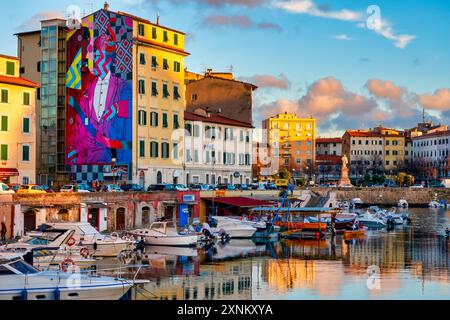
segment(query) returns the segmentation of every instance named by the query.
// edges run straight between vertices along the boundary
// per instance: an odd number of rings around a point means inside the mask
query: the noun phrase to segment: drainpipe
[[[11,223],[10,227],[11,233],[11,238],[14,238],[14,227],[15,221],[14,223],[15,219],[15,205],[13,205],[15,204],[11,205]]]

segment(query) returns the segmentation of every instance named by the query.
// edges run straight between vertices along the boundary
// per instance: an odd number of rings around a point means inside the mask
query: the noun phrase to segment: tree
[[[408,187],[414,184],[414,177],[403,172],[401,172],[397,175],[396,180],[397,184],[401,187],[405,186]]]
[[[278,173],[278,176],[277,174],[278,179],[283,179],[290,180],[291,178],[291,173],[285,168],[281,168]]]

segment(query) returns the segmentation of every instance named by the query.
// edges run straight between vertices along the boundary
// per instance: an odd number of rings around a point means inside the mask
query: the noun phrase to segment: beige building
[[[20,68],[19,59],[15,57],[0,55],[0,181],[6,183],[24,184],[29,183],[35,183],[36,179],[36,127],[35,100],[37,84],[20,76]]]

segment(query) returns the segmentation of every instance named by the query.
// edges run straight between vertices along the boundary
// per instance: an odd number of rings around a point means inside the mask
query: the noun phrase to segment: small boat
[[[303,222],[276,222],[275,225],[279,226],[283,230],[326,230],[327,228],[327,223],[325,222],[312,222],[307,221]]]
[[[354,198],[353,200],[352,198],[351,204],[353,208],[362,208],[363,204],[363,201],[359,198]]]
[[[179,232],[177,228],[175,223],[170,221],[171,222],[155,222],[148,228],[131,231],[127,232],[131,235],[138,238],[143,239],[146,245],[161,246],[179,246],[183,247],[196,246],[198,242],[199,238],[199,234],[192,234],[188,233],[184,234]]]
[[[70,222],[65,222],[63,223],[46,223],[40,226],[38,230],[30,233],[30,235],[36,235],[43,231],[49,231],[53,229],[70,230],[74,230],[73,237],[78,245],[79,246],[86,247],[92,252],[94,257],[116,257],[123,251],[130,251],[134,249],[134,243],[128,239],[120,238],[117,234],[113,233],[108,236],[103,235],[89,223],[77,222],[72,223]]]
[[[216,227],[212,228],[213,234],[218,235],[222,229],[230,238],[251,238],[256,234],[257,228],[240,220],[227,217],[218,216],[214,216],[212,219],[216,222]]]
[[[398,202],[397,207],[402,208],[408,208],[409,206],[408,202],[404,199],[400,199]]]
[[[129,291],[137,282],[119,278],[68,272],[41,271],[26,262],[21,258],[16,258],[8,260],[3,257],[0,261],[0,300],[118,300],[126,296]],[[149,281],[139,281],[139,283],[146,283]]]
[[[368,211],[366,213],[358,217],[357,220],[358,221],[366,227],[370,229],[379,229],[386,228],[387,226],[386,222],[372,214],[371,215]]]
[[[432,200],[434,201],[429,202],[428,206],[431,208],[440,208],[440,203],[438,201]]]

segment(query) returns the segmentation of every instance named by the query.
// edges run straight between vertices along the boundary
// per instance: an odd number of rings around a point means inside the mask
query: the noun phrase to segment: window
[[[151,142],[150,147],[150,154],[151,158],[158,158],[158,154],[159,150],[158,151],[159,146],[158,142],[153,142],[155,141]]]
[[[169,70],[169,66],[168,61],[165,57],[163,60],[163,69],[165,70]]]
[[[168,32],[166,31],[164,31],[163,36],[163,40],[164,42],[168,42],[169,38],[168,37]]]
[[[151,112],[150,117],[150,126],[155,127],[159,126],[158,125],[158,113],[156,112]]]
[[[181,97],[179,93],[179,89],[178,85],[174,85],[173,89],[174,93],[172,94],[174,94],[174,98],[175,100],[179,100]]]
[[[192,150],[188,149],[186,151],[186,162],[191,162],[192,160],[191,155],[191,151]]]
[[[240,141],[243,142],[244,140],[244,134],[243,130],[240,130]]]
[[[139,80],[139,94],[145,94],[145,80]]]
[[[178,129],[180,127],[180,123],[178,121],[178,116],[179,115],[175,114],[173,116],[173,127],[174,129]]]
[[[185,123],[185,131],[187,131],[186,135],[188,136],[192,136],[192,124],[188,123]]]
[[[0,156],[0,160],[3,161],[7,161],[8,159],[8,145],[4,144],[3,143],[0,147],[1,154]]]
[[[233,129],[229,128],[225,128],[225,140],[233,140],[234,138]]]
[[[177,45],[178,45],[178,34],[175,33],[174,36],[174,44]]]
[[[140,63],[141,65],[145,65],[146,64],[145,55],[144,53],[140,53]]]
[[[194,150],[194,163],[199,163],[199,154],[198,150]]]
[[[13,62],[7,61],[6,64],[6,74],[12,76],[16,75],[15,74],[15,63]]]
[[[143,110],[139,110],[138,115],[138,123],[139,125],[143,125],[143,126],[147,125],[147,112]]]
[[[139,24],[138,27],[138,32],[139,36],[145,36],[145,26],[143,24]]]
[[[152,30],[152,37],[153,39],[157,39],[157,31],[156,27],[153,27]]]
[[[165,142],[161,144],[162,150],[162,158],[164,159],[168,159],[169,157],[169,143],[168,143]]]
[[[1,116],[1,122],[0,131],[8,131],[8,116]]]
[[[9,94],[8,90],[4,89],[2,89],[1,92],[1,103],[8,103],[9,101],[8,92]]]
[[[140,140],[139,143],[139,156],[142,158],[146,157],[145,156],[145,142],[144,140]]]
[[[157,68],[158,65],[157,58],[156,56],[152,56],[152,68]]]
[[[168,115],[167,113],[163,113],[163,122],[162,127],[164,128],[168,128]]]
[[[157,83],[156,81],[152,81],[152,96],[158,96]]]
[[[24,92],[23,95],[23,105],[28,106],[30,106],[30,93],[28,92]]]
[[[30,118],[23,118],[23,133],[30,133]]]
[[[178,143],[173,143],[172,156],[174,160],[178,160]]]
[[[386,145],[390,145],[390,141],[388,140],[386,140]]]
[[[28,145],[23,145],[22,148],[22,161],[26,162],[30,161],[30,146]]]
[[[194,129],[193,136],[196,137],[200,137],[200,126],[198,125],[194,125]]]
[[[180,72],[181,70],[181,66],[180,62],[174,61],[174,72]]]
[[[163,84],[163,96],[164,98],[168,98],[170,95],[168,88],[168,84]]]

